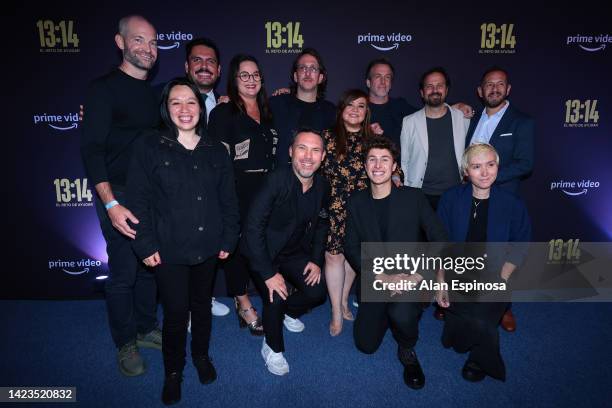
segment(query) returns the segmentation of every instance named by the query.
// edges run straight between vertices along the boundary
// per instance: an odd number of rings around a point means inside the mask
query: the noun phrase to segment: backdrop
[[[9,188],[4,200],[6,252],[0,296],[4,298],[89,298],[100,293],[96,278],[107,273],[105,246],[93,206],[93,188],[86,178],[80,158],[78,110],[89,81],[118,65],[120,57],[113,40],[119,18],[132,13],[145,15],[158,29],[159,58],[151,81],[154,85],[184,73],[185,45],[192,37],[209,36],[219,44],[223,69],[235,53],[246,52],[260,59],[268,91],[288,85],[291,62],[302,47],[315,47],[322,53],[329,72],[328,99],[335,102],[344,89],[365,86],[364,69],[370,58],[388,57],[397,67],[392,96],[403,96],[416,106],[421,106],[417,88],[418,76],[429,67],[441,65],[449,71],[453,85],[448,99],[481,107],[475,91],[483,70],[492,65],[504,66],[511,74],[511,103],[536,118],[536,161],[533,175],[521,188],[534,224],[534,239],[540,241],[579,239],[583,241],[609,241],[612,235],[612,166],[611,113],[612,31],[604,8],[593,2],[549,9],[534,2],[489,3],[443,2],[360,2],[343,0],[333,2],[235,1],[129,2],[110,0],[100,4],[48,2],[41,6],[23,2],[13,17],[6,19],[10,63],[4,66],[8,91],[5,95],[9,116],[4,140]],[[226,86],[223,76],[217,89],[223,94]]]

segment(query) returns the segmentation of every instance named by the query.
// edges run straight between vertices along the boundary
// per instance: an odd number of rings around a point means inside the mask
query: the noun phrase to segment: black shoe
[[[162,394],[162,400],[163,404],[167,405],[171,405],[177,403],[181,400],[181,391],[182,373],[177,372],[173,372],[165,376]]]
[[[406,385],[415,390],[423,388],[425,384],[425,377],[422,369],[415,352],[413,348],[407,349],[403,349],[399,346],[398,351],[398,356],[401,362],[404,366],[403,378]]]
[[[434,311],[433,315],[436,320],[440,321],[444,321],[445,319],[445,309],[441,308],[440,306],[436,305],[434,309]]]
[[[472,382],[477,382],[481,381],[485,378],[486,374],[475,362],[468,360],[462,369],[462,377],[466,380]]]
[[[193,357],[193,363],[197,370],[200,382],[203,384],[209,384],[215,381],[217,377],[216,371],[212,363],[210,357],[206,356]]]

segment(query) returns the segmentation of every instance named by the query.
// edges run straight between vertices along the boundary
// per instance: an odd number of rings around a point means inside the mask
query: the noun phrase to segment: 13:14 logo
[[[284,25],[280,22],[276,21],[269,21],[265,23],[266,33],[266,49],[277,49],[285,47],[290,49],[295,47],[301,49],[303,45],[303,37],[300,33],[300,22],[289,22]]]

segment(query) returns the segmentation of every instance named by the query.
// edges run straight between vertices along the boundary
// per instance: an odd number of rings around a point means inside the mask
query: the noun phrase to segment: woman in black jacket
[[[185,363],[185,348],[189,311],[192,319],[192,357],[202,383],[206,384],[216,380],[216,373],[208,355],[211,326],[211,298],[217,259],[226,259],[236,246],[239,232],[239,213],[233,178],[233,168],[226,150],[221,143],[209,139],[205,131],[204,104],[197,88],[186,79],[180,78],[171,81],[164,87],[160,109],[166,129],[157,134],[142,138],[134,148],[134,157],[129,173],[128,186],[130,207],[140,222],[132,227],[137,231],[133,249],[146,266],[153,268],[156,277],[164,312],[162,336],[165,379],[161,400],[166,404],[180,401],[182,374]]]
[[[249,206],[257,192],[261,187],[268,172],[274,169],[277,140],[277,133],[273,127],[272,116],[263,84],[264,78],[255,57],[239,54],[230,61],[227,89],[230,102],[218,105],[211,113],[208,126],[209,135],[224,144],[229,151],[233,164],[242,225],[245,225]],[[247,259],[238,251],[223,264],[229,295],[235,298],[236,310],[241,327],[248,326],[252,335],[263,335],[262,323],[250,301],[247,291],[250,278],[250,274]]]

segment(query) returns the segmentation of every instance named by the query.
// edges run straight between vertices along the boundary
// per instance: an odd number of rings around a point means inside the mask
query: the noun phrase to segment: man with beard
[[[121,19],[115,41],[124,56],[118,68],[91,82],[86,99],[87,115],[84,119],[81,152],[88,178],[94,185],[97,193],[96,210],[107,246],[109,273],[105,286],[107,311],[112,338],[118,350],[117,359],[120,371],[127,376],[135,376],[144,373],[145,366],[137,347],[149,347],[161,350],[161,332],[158,328],[156,317],[156,286],[153,273],[144,269],[132,250],[131,244],[136,232],[127,221],[136,224],[140,221],[123,205],[125,201],[127,173],[132,153],[132,147],[138,139],[159,123],[159,111],[154,91],[147,81],[148,74],[155,64],[157,57],[156,29],[142,16],[129,16]]]
[[[534,159],[534,120],[518,110],[507,100],[511,87],[507,71],[499,67],[493,67],[486,70],[477,89],[478,94],[483,102],[485,108],[482,112],[478,121],[473,121],[470,125],[466,139],[466,147],[473,143],[488,143],[496,149],[500,159],[498,174],[495,184],[513,193],[518,195],[520,181],[528,177],[532,171]],[[502,328],[507,331],[512,332],[516,330],[516,323],[510,308],[508,308],[501,321]]]
[[[437,67],[429,70],[422,75],[420,83],[420,93],[425,106],[420,110],[404,118],[400,137],[401,143],[401,164],[405,177],[405,185],[422,189],[434,211],[443,192],[461,182],[461,160],[465,145],[465,138],[470,120],[464,117],[463,112],[450,106],[445,103],[450,86],[450,79],[444,68]]]
[[[267,177],[262,188],[256,196],[251,206],[243,234],[242,251],[249,259],[254,274],[253,279],[261,295],[263,304],[263,324],[265,335],[261,351],[262,356],[269,371],[277,376],[289,373],[289,365],[284,357],[283,324],[284,314],[296,320],[308,310],[323,303],[326,297],[326,286],[321,273],[324,260],[325,244],[329,227],[327,211],[329,204],[329,185],[324,177],[317,172],[325,156],[324,143],[320,133],[315,130],[305,128],[298,131],[288,152],[293,164],[278,169]],[[296,290],[289,293],[285,280],[291,283]]]
[[[270,101],[270,105],[279,139],[277,153],[277,163],[281,166],[289,163],[290,159],[287,153],[293,136],[298,129],[306,127],[320,131],[334,127],[336,111],[334,104],[324,99],[327,82],[327,71],[324,63],[318,51],[312,48],[305,48],[295,59],[292,66],[291,77],[292,84],[290,89],[284,88],[276,91]]]

